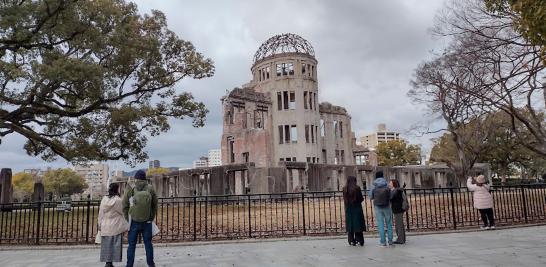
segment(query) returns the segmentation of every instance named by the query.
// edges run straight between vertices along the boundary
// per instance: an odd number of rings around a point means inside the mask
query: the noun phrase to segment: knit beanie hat
[[[134,177],[135,179],[142,180],[146,180],[146,175],[145,171],[141,170],[139,170],[135,173]]]
[[[476,179],[476,182],[482,184],[486,183],[486,180],[484,176],[483,175],[479,175]]]

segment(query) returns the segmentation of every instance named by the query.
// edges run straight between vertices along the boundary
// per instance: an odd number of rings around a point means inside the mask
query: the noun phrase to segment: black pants
[[[350,244],[358,242],[358,243],[363,244],[364,244],[364,241],[363,232],[349,232],[348,235],[348,241]]]
[[[493,210],[492,208],[487,208],[489,209],[479,209],[480,214],[483,222],[483,224],[485,227],[490,226],[495,226],[495,224]]]

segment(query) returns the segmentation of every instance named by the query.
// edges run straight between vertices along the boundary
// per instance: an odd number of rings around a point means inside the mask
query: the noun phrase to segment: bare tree
[[[460,181],[463,181],[484,150],[488,148],[485,141],[490,138],[495,126],[484,119],[486,113],[479,98],[470,94],[466,94],[465,90],[472,90],[481,84],[475,77],[467,72],[468,65],[472,63],[472,58],[462,57],[452,54],[443,54],[432,60],[421,64],[416,70],[415,78],[412,82],[413,89],[408,94],[414,101],[426,104],[434,114],[439,114],[445,121],[447,125],[446,129],[452,138],[457,150],[457,161],[447,164],[453,169]]]
[[[471,76],[476,85],[455,87],[453,89],[480,102],[479,106],[485,111],[492,112],[499,110],[507,113],[511,119],[512,128],[524,146],[542,156],[546,157],[546,133],[544,111],[546,104],[546,72],[540,46],[532,45],[519,33],[515,30],[513,20],[515,16],[508,11],[491,13],[482,1],[473,0],[453,1],[437,18],[436,25],[433,30],[434,35],[452,38],[447,52],[453,60],[469,60],[464,68],[465,75]]]

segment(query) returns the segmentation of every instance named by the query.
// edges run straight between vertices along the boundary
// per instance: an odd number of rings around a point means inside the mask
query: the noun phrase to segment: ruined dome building
[[[312,44],[294,33],[273,36],[261,45],[255,54],[251,69],[252,80],[240,88],[236,88],[222,98],[224,119],[221,145],[223,164],[254,162],[257,167],[276,167],[289,162],[299,162],[333,164],[354,164],[354,158],[352,154],[352,143],[351,118],[345,108],[326,103],[318,103],[319,96],[317,69],[318,64]]]

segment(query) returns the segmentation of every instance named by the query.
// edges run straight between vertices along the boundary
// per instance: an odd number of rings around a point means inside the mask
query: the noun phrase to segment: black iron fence
[[[173,242],[199,240],[282,237],[288,236],[340,234],[345,232],[345,216],[341,192],[304,192],[300,193],[205,196],[161,198],[156,221],[161,231],[154,239],[158,242]],[[69,209],[58,202],[16,203],[0,205],[0,244],[44,244],[67,243],[92,243],[97,230],[97,222],[99,201],[72,201]],[[478,211],[473,208],[472,193],[465,188],[431,188],[429,189],[406,189],[410,203],[410,210],[405,214],[407,231],[428,231],[477,227],[481,223]],[[497,186],[492,189],[495,206],[495,214],[497,225],[541,223],[546,219],[546,184],[535,185]],[[375,231],[375,221],[371,201],[366,198],[363,205],[368,231]]]

